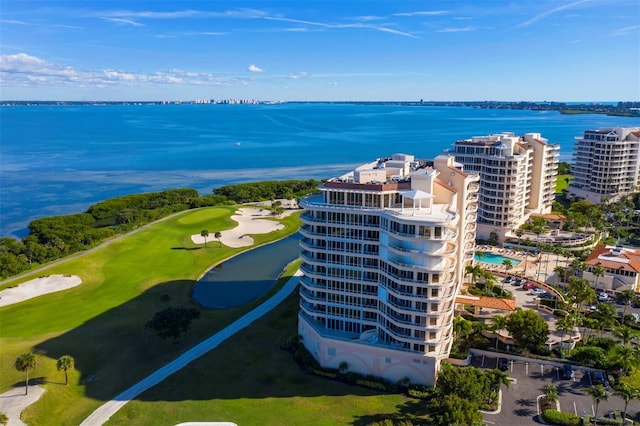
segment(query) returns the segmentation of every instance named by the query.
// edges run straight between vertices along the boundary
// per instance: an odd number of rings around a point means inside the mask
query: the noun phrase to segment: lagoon
[[[242,253],[217,265],[206,273],[196,284],[191,297],[203,307],[211,309],[226,309],[244,305],[266,294],[275,284],[286,265],[297,258],[299,254],[299,232],[280,240]]]

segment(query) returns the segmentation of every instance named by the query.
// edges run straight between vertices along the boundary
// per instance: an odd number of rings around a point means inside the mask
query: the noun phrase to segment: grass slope
[[[384,412],[394,416],[405,406],[413,404],[400,395],[379,394],[374,391],[308,375],[300,370],[290,354],[278,348],[286,338],[297,333],[298,295],[294,293],[283,303],[256,323],[232,337],[215,350],[202,357],[129,403],[109,420],[108,425],[171,425],[191,421],[232,421],[239,425],[329,425],[366,424],[381,419]],[[403,418],[416,418],[411,412],[404,412]]]
[[[181,345],[162,340],[144,329],[144,324],[155,312],[171,305],[193,306],[190,296],[195,280],[211,266],[246,249],[221,248],[215,240],[206,248],[193,245],[189,236],[207,228],[211,234],[237,225],[230,218],[236,207],[219,207],[191,211],[154,224],[97,250],[51,267],[45,271],[26,275],[11,285],[45,274],[75,274],[82,278],[83,284],[70,290],[43,296],[18,304],[0,309],[0,392],[24,384],[24,375],[13,368],[14,359],[21,353],[34,350],[38,355],[39,366],[29,374],[33,381],[42,383],[48,390],[41,399],[22,414],[28,424],[45,425],[77,424],[102,403],[136,382],[198,342],[211,335],[259,304],[260,299],[244,307],[225,310],[203,310],[201,318],[195,322]],[[299,218],[294,215],[281,220],[286,229],[268,234],[252,236],[257,245],[278,239],[299,229]],[[55,370],[55,360],[66,353],[76,359],[76,371],[70,372],[70,386],[63,386],[64,374]],[[161,302],[161,295],[169,295],[169,303]]]

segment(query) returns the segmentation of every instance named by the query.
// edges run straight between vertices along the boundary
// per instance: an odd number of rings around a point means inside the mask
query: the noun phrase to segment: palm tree
[[[624,325],[626,311],[629,304],[634,304],[638,302],[638,295],[632,289],[627,289],[622,291],[618,294],[617,299],[619,302],[623,303],[624,307],[622,319]]]
[[[7,415],[3,412],[0,412],[0,425],[6,426],[7,425],[9,420]]]
[[[601,338],[605,328],[613,326],[616,322],[616,317],[617,313],[615,308],[609,304],[601,303],[597,305],[596,311],[591,315],[598,320],[599,324],[600,332],[600,336]]]
[[[453,328],[454,334],[456,338],[460,338],[464,340],[473,330],[472,322],[460,316],[456,316],[453,321]]]
[[[345,374],[348,370],[349,367],[347,362],[345,361],[341,361],[338,368],[340,373],[341,374]]]
[[[219,241],[219,245],[221,246],[221,242],[220,239],[222,235],[220,231],[216,231],[214,235],[215,238]]]
[[[478,277],[482,276],[484,270],[483,269],[480,265],[467,265],[465,268],[465,275],[471,275],[471,279],[472,287],[475,287]]]
[[[69,355],[64,355],[57,360],[57,371],[64,371],[65,377],[65,385],[68,385],[68,370],[74,370],[75,362],[74,358]]]
[[[548,384],[544,386],[544,394],[547,401],[551,403],[555,403],[558,399],[558,393],[556,387],[552,384]]]
[[[632,389],[624,383],[622,383],[615,388],[614,395],[616,395],[623,399],[624,403],[624,407],[622,415],[622,420],[626,419],[626,416],[628,404],[632,399],[640,399],[640,390],[636,389]]]
[[[508,274],[508,271],[512,269],[513,267],[513,262],[509,259],[504,259],[502,263],[502,264],[505,268],[505,274]],[[502,287],[503,288],[504,286],[504,281]]]
[[[562,332],[561,339],[561,348],[564,342],[564,337],[567,332],[573,335],[573,331],[575,326],[576,320],[575,316],[571,315],[567,315],[558,319],[555,323],[555,329]]]
[[[623,324],[623,325],[615,328],[613,332],[614,336],[620,339],[624,345],[633,341],[638,337],[638,333],[631,328]],[[624,316],[623,319],[624,322]]]
[[[492,293],[493,291],[493,285],[494,287],[496,281],[496,277],[489,271],[485,270],[483,270],[482,275],[481,275],[487,291]]]
[[[597,291],[598,285],[598,278],[600,277],[604,277],[605,273],[605,269],[599,266],[594,266],[591,271],[592,273],[595,277],[594,289],[596,289]],[[603,290],[604,292],[604,287]]]
[[[28,393],[29,379],[29,371],[33,369],[37,366],[37,360],[33,352],[27,352],[29,353],[24,353],[15,359],[14,366],[17,371],[24,372],[26,373],[25,390],[25,395],[29,394]]]
[[[632,367],[638,363],[638,352],[633,348],[629,346],[617,345],[613,349],[612,353],[609,357],[614,360],[621,365],[621,369],[623,374],[628,375],[632,369]]]
[[[566,272],[566,268],[565,268],[561,266],[557,266],[553,269],[556,274],[558,278],[556,284],[566,281],[565,276]]]
[[[589,387],[589,388],[585,389],[585,393],[586,393],[592,397],[595,406],[594,417],[594,424],[598,423],[597,422],[597,418],[598,408],[600,402],[608,400],[609,395],[606,388],[601,384],[597,384],[599,385]]]
[[[491,318],[492,325],[491,329],[495,332],[496,344],[496,350],[498,347],[498,341],[499,341],[498,337],[499,331],[506,329],[506,326],[507,320],[506,316],[497,314]]]
[[[209,231],[205,229],[203,229],[200,234],[204,239],[205,248],[206,246],[207,248],[207,238],[209,235]]]

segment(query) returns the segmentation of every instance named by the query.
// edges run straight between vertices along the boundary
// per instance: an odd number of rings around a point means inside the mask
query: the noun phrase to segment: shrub
[[[430,399],[435,396],[436,392],[437,392],[435,388],[421,385],[412,385],[407,391],[407,395],[413,398],[419,399],[426,400]]]
[[[563,412],[558,411],[554,409],[548,409],[543,411],[542,418],[547,422],[551,424],[563,426],[578,426],[582,425],[580,417],[569,413]]]

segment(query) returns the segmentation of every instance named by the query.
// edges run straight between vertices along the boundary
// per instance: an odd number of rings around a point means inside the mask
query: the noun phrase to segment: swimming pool
[[[520,260],[509,257],[491,252],[477,252],[474,255],[474,260],[476,261],[498,265],[502,265],[505,260],[510,260],[513,267],[521,263]],[[478,253],[482,253],[482,255],[478,255]]]

